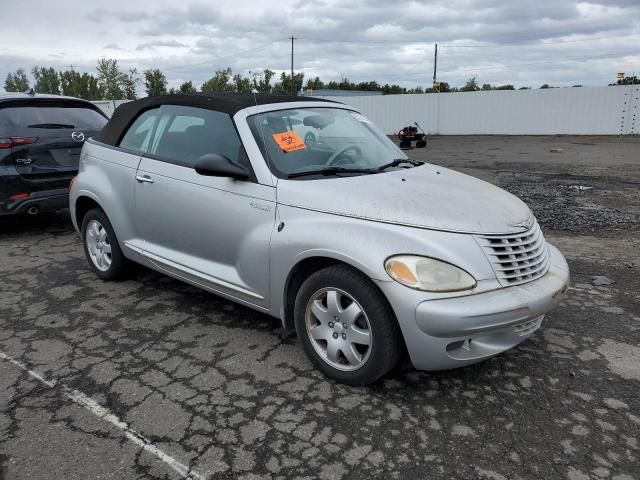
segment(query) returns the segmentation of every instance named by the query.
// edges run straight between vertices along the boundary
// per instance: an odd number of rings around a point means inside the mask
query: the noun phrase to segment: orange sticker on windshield
[[[306,145],[296,132],[292,131],[285,132],[279,133],[272,135],[274,139],[280,148],[285,152],[290,152],[299,150],[304,149]]]

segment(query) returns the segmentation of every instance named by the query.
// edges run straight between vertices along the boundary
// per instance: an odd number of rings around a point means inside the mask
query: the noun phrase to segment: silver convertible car
[[[470,176],[409,158],[364,116],[347,105],[305,97],[240,94],[190,94],[147,98],[121,105],[104,129],[86,143],[81,153],[79,174],[71,184],[70,207],[72,220],[81,235],[89,266],[105,281],[124,277],[131,260],[280,319],[285,329],[295,329],[306,354],[316,367],[336,381],[356,385],[368,384],[384,376],[406,351],[416,369],[431,370],[448,369],[476,363],[518,345],[540,327],[546,313],[562,299],[568,288],[569,269],[560,251],[547,243],[530,209],[515,196]]]

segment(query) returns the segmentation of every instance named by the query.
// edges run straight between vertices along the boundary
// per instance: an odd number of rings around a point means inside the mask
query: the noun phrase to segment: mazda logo
[[[81,132],[74,132],[76,131],[72,132],[71,136],[74,141],[79,143],[84,142],[85,138],[84,134]]]

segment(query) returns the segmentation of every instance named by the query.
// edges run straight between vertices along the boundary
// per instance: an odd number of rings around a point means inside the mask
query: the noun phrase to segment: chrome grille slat
[[[485,252],[501,285],[506,286],[517,285],[534,280],[542,276],[547,272],[550,262],[550,256],[548,247],[537,222],[530,229],[519,234],[475,236],[478,242]]]
[[[493,244],[484,248],[491,248],[496,253],[491,253],[491,255],[496,255],[515,253],[527,253],[536,249],[545,244],[544,238],[539,238],[535,239],[534,243],[530,243],[526,245],[522,245],[523,249],[515,250],[510,246],[497,244]],[[506,250],[495,250],[503,248]]]
[[[503,246],[507,246],[514,247],[524,245],[528,245],[531,243],[532,237],[529,237],[525,240],[523,240],[514,242],[510,242],[506,240],[502,239],[499,242],[491,241],[491,246],[496,246],[498,247]]]
[[[525,263],[515,266],[505,267],[493,268],[497,271],[510,271],[518,269],[527,268],[531,268],[536,266],[548,260],[543,256],[541,254],[536,260],[535,262],[526,264]],[[513,263],[515,262],[510,262]]]
[[[498,258],[494,260],[503,264],[508,263],[512,261],[518,262],[522,262],[526,263],[529,260],[533,259],[538,258],[543,251],[544,246],[540,246],[542,247],[534,251],[530,252],[525,256],[506,255],[502,255],[499,257],[508,257],[506,258]]]

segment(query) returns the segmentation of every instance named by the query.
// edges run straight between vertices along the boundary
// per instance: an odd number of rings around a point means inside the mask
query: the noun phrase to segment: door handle
[[[136,180],[140,183],[154,183],[154,180],[152,179],[147,175],[136,175]]]

